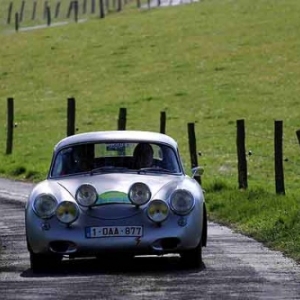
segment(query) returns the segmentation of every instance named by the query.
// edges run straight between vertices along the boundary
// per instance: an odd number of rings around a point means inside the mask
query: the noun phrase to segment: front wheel
[[[30,262],[31,270],[35,273],[52,270],[58,267],[59,263],[61,262],[62,258],[60,255],[48,254],[36,254],[30,251]]]
[[[180,253],[181,259],[181,261],[184,267],[191,268],[200,268],[202,264],[202,242],[200,241],[197,247],[193,249],[184,251]]]

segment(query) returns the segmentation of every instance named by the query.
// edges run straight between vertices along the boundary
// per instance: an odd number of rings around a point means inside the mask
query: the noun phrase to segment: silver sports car
[[[82,257],[98,257],[130,255],[161,255],[171,253],[179,253],[183,264],[189,267],[199,267],[202,262],[202,247],[207,245],[207,220],[205,204],[202,188],[196,180],[185,174],[176,142],[170,137],[164,134],[141,131],[104,131],[79,134],[63,139],[55,146],[51,164],[47,179],[36,185],[30,194],[25,210],[26,233],[27,245],[30,255],[30,263],[33,271],[45,270],[60,263],[63,257],[71,258]],[[197,167],[193,170],[193,174],[200,174],[201,168]]]

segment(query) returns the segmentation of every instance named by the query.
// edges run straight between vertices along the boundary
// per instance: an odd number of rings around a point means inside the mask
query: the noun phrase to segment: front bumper
[[[200,242],[202,233],[202,210],[197,207],[188,215],[183,217],[176,215],[171,212],[167,220],[158,225],[150,220],[142,209],[134,216],[126,218],[108,219],[99,218],[92,216],[85,212],[81,214],[77,221],[69,226],[61,223],[54,217],[47,220],[43,220],[39,218],[31,211],[26,211],[26,233],[29,250],[35,253],[49,253],[49,252],[75,256],[91,256],[103,253],[122,252],[129,252],[138,255],[174,253],[179,252],[196,247]],[[86,238],[86,228],[97,226],[143,226],[143,236],[139,237],[112,237],[90,238]]]

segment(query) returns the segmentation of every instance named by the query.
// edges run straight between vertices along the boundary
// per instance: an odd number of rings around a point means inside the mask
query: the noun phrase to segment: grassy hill
[[[127,107],[127,129],[159,130],[159,113],[164,110],[167,115],[167,133],[178,141],[187,170],[190,166],[188,153],[187,122],[196,122],[197,149],[203,153],[198,162],[205,167],[203,185],[207,192],[207,200],[211,218],[235,227],[298,259],[300,258],[299,223],[299,206],[297,196],[299,189],[299,146],[295,133],[300,127],[299,110],[300,75],[299,60],[300,41],[298,37],[300,1],[295,0],[256,0],[207,0],[187,5],[139,11],[132,2],[120,13],[114,13],[101,20],[94,16],[84,23],[17,33],[2,25],[0,37],[0,106],[0,175],[4,176],[37,181],[45,177],[54,144],[66,135],[66,99],[72,96],[76,98],[76,124],[79,132],[98,130],[116,129],[119,107]],[[253,154],[248,157],[249,191],[238,192],[237,185],[236,124],[237,119],[246,119],[246,149]],[[276,196],[274,185],[274,120],[282,120],[284,124],[284,161],[286,196]],[[6,97],[15,97],[15,127],[13,155],[5,156],[6,134]]]

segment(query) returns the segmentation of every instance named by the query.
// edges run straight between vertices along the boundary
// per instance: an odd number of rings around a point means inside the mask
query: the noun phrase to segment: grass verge
[[[300,228],[300,221],[299,223],[300,211],[299,198],[296,196],[278,196],[268,193],[262,189],[257,189],[238,192],[220,181],[210,184],[207,188],[206,198],[210,219],[231,227],[238,231],[248,235],[263,243],[270,248],[278,250],[282,252],[286,255],[300,262],[300,238],[298,233]]]

